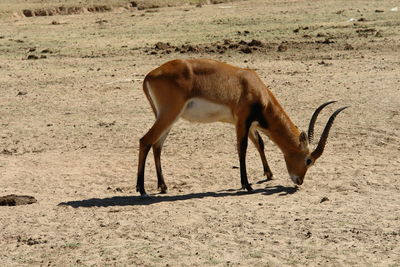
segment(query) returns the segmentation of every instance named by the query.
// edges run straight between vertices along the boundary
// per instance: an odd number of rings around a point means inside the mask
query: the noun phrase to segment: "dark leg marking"
[[[151,147],[151,145],[143,143],[143,137],[140,141],[139,161],[137,179],[137,184],[136,189],[138,193],[139,191],[141,196],[147,195],[146,194],[144,186],[144,182],[145,162],[149,151]]]
[[[168,132],[164,134],[165,135],[161,137],[159,141],[152,146],[156,169],[157,175],[157,181],[158,189],[160,189],[160,193],[162,193],[163,194],[167,192],[167,186],[164,179],[162,171],[161,160],[161,153],[164,142],[169,132],[168,130]]]
[[[246,166],[246,154],[248,143],[249,132],[251,124],[251,122],[248,118],[244,123],[240,123],[240,122],[236,125],[238,150],[240,165],[240,172],[242,188],[245,189],[250,192],[254,190],[252,188],[248,181]]]

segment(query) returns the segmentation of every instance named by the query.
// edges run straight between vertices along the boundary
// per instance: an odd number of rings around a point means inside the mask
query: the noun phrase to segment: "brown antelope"
[[[324,129],[323,133],[315,150],[311,151],[310,146],[313,139],[314,125],[318,115],[323,108],[335,101],[325,103],[316,109],[310,121],[308,133],[299,131],[271,92],[254,71],[237,67],[213,60],[203,59],[171,60],[152,71],[144,78],[143,89],[156,117],[155,122],[151,128],[140,140],[140,145],[137,180],[137,191],[143,196],[147,196],[144,187],[144,174],[146,157],[151,147],[153,148],[158,184],[161,193],[165,193],[167,189],[162,172],[160,157],[162,146],[174,122],[181,117],[192,122],[227,122],[235,125],[240,166],[241,185],[243,189],[253,190],[248,181],[245,161],[248,142],[248,136],[259,152],[267,179],[272,179],[272,173],[265,158],[263,141],[259,134],[258,130],[267,135],[282,151],[290,177],[295,184],[301,185],[307,170],[323,153],[330,129],[336,116],[347,107],[340,108],[332,114]]]

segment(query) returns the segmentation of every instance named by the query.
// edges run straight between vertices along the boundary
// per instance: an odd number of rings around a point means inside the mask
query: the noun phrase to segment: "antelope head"
[[[329,132],[337,115],[349,106],[343,107],[335,111],[330,117],[324,129],[319,141],[314,150],[312,150],[313,142],[314,130],[314,126],[318,116],[322,109],[331,104],[337,101],[331,101],[323,104],[317,108],[312,116],[309,124],[308,133],[302,131],[299,136],[299,150],[293,153],[288,154],[284,156],[288,171],[291,179],[295,184],[300,185],[303,183],[304,177],[309,167],[311,167],[316,161],[323,153],[329,134]]]

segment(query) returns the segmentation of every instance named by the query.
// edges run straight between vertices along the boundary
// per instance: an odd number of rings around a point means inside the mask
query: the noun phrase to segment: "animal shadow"
[[[242,196],[250,194],[257,194],[270,195],[277,194],[280,196],[286,196],[295,193],[298,189],[297,187],[271,186],[263,189],[257,189],[250,193],[241,190],[233,189],[224,190],[213,192],[192,193],[183,195],[170,195],[156,194],[152,195],[148,198],[142,198],[139,196],[117,196],[106,198],[92,198],[88,199],[64,202],[59,203],[58,206],[68,206],[76,208],[81,207],[101,207],[124,206],[139,206],[156,204],[162,202],[169,202],[182,201],[192,199],[199,199],[213,197],[225,197]]]

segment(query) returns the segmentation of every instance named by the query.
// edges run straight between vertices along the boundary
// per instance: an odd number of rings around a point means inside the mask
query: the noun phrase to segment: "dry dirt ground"
[[[274,1],[251,0],[198,7],[184,6],[143,10],[115,10],[111,12],[58,16],[2,17],[0,28],[0,196],[14,194],[34,196],[38,203],[16,206],[0,206],[0,266],[7,266],[325,266],[399,266],[400,258],[400,162],[399,158],[400,98],[400,14],[395,8],[399,1],[308,1],[304,0]],[[289,179],[281,151],[266,138],[266,153],[275,178],[272,182],[256,184],[264,179],[260,160],[254,147],[250,145],[247,160],[249,177],[256,190],[252,195],[241,191],[234,131],[230,124],[193,124],[183,121],[177,122],[166,142],[162,155],[165,178],[170,191],[164,195],[157,194],[155,170],[152,155],[148,157],[145,181],[153,200],[141,200],[134,190],[139,139],[153,123],[153,115],[141,89],[141,81],[147,72],[169,59],[195,57],[213,58],[256,70],[298,126],[305,130],[314,109],[326,100],[339,100],[338,104],[325,110],[317,123],[317,137],[334,108],[346,105],[352,106],[338,116],[324,154],[315,166],[310,169],[302,186],[296,189]]]

